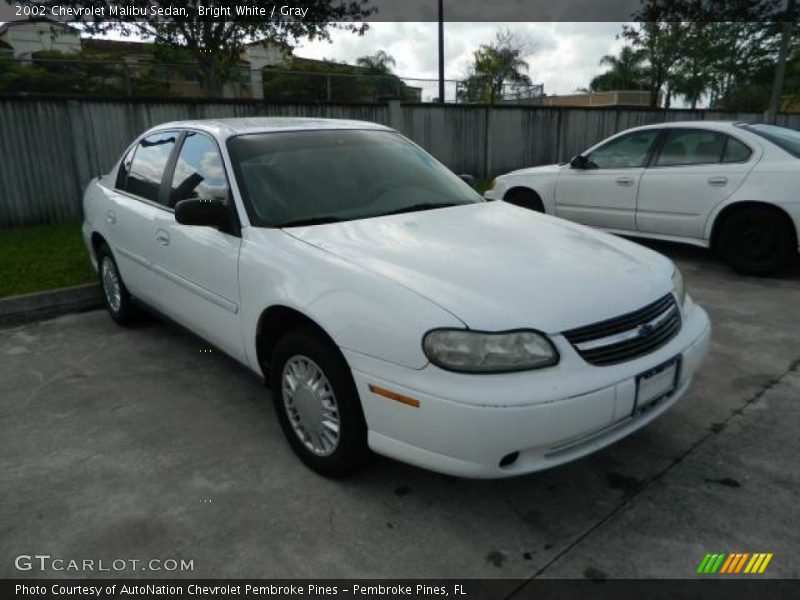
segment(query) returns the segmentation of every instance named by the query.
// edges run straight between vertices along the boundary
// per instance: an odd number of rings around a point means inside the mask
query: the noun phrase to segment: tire
[[[371,456],[367,443],[367,429],[360,401],[350,369],[341,353],[326,337],[311,327],[303,327],[289,331],[277,344],[272,355],[270,379],[275,410],[282,429],[292,449],[306,466],[325,477],[340,478],[350,475],[363,467]],[[330,426],[338,419],[338,431],[335,435]],[[290,383],[292,378],[295,382],[294,394]]]
[[[104,243],[98,247],[96,254],[100,283],[103,290],[104,303],[109,314],[114,321],[121,325],[130,325],[136,321],[139,313],[122,279],[110,248]]]
[[[504,196],[503,200],[513,205],[528,209],[536,212],[545,213],[543,203],[540,197],[535,191],[525,188],[516,188],[511,190]]]
[[[737,272],[744,275],[761,276],[770,275],[784,268],[796,252],[796,238],[792,227],[781,215],[771,210],[760,208],[747,208],[738,211],[723,222],[720,232],[718,248],[723,259]]]

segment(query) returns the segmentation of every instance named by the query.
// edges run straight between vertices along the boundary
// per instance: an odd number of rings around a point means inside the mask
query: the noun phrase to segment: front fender
[[[248,363],[255,370],[260,372],[256,349],[256,335],[260,316],[269,306],[283,305],[302,313],[323,328],[339,347],[413,369],[425,368],[428,361],[422,350],[422,336],[431,329],[441,327],[465,327],[464,323],[452,314],[421,295],[387,278],[352,264],[326,251],[296,239],[278,229],[261,229],[249,227],[244,229],[240,261],[241,319]]]

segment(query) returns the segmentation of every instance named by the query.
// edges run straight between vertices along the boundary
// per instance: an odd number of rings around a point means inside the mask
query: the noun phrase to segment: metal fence
[[[107,172],[127,144],[138,134],[150,126],[172,120],[256,116],[297,116],[356,119],[388,124],[423,146],[454,171],[486,178],[518,168],[564,160],[612,134],[633,126],[664,121],[708,119],[760,120],[761,114],[674,110],[543,108],[539,107],[414,104],[279,104],[249,101],[214,102],[178,100],[144,101],[32,98],[0,98],[0,227],[68,221],[81,218],[81,193],[91,177]],[[800,114],[780,115],[779,123],[800,129]]]

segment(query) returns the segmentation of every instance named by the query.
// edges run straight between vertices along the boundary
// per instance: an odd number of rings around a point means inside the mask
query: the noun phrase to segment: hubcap
[[[336,450],[339,442],[340,420],[337,402],[331,385],[321,368],[309,358],[301,355],[295,355],[286,362],[282,374],[282,387],[283,401],[289,420],[295,433],[304,445],[317,456],[328,456]]]
[[[102,258],[101,267],[101,276],[104,292],[110,309],[116,314],[120,309],[122,297],[120,281],[113,263],[108,256]]]

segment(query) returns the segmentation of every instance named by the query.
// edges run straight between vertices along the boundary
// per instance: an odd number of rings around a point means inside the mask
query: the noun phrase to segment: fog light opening
[[[519,456],[519,451],[515,451],[506,455],[500,460],[499,465],[502,468],[508,467],[515,463]]]

